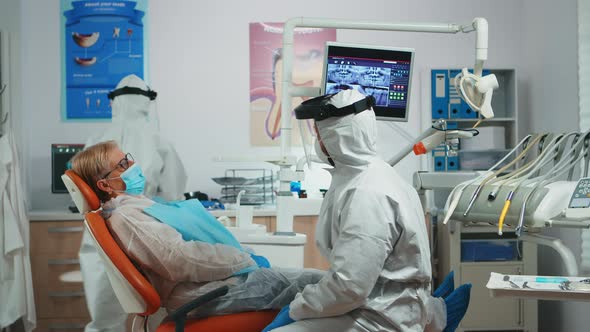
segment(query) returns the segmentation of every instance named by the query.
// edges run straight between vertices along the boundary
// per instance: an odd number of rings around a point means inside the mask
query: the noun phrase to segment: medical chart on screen
[[[123,77],[133,74],[145,79],[144,74],[146,63],[144,54],[145,40],[146,0],[131,1],[70,1],[62,0],[63,26],[63,78],[62,106],[66,119],[111,119],[111,106],[107,94],[112,91]]]
[[[273,146],[279,144],[280,131],[282,80],[282,61],[283,23],[275,23],[258,22],[250,24],[250,140],[253,146]],[[326,41],[336,41],[336,29],[308,28],[294,28],[294,49],[292,79],[295,86],[320,87],[321,83],[325,46]],[[301,142],[295,121],[292,121],[292,136],[291,140],[295,145]],[[293,98],[292,107],[297,107],[304,99],[300,97]]]

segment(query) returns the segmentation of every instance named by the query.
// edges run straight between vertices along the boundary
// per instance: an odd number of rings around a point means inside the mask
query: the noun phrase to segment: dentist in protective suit
[[[172,145],[159,135],[159,125],[155,106],[156,92],[150,90],[144,81],[135,75],[130,75],[123,78],[109,96],[112,101],[112,125],[101,135],[89,139],[86,143],[87,147],[103,141],[115,140],[123,150],[132,153],[136,161],[140,163],[147,180],[145,187],[144,194],[149,197],[159,197],[166,200],[181,199],[186,186],[187,176],[181,161]],[[116,297],[107,277],[106,271],[87,231],[85,230],[79,255],[87,304],[92,320],[85,328],[85,332],[125,332],[127,316]]]
[[[318,140],[315,154],[333,166],[331,184],[322,204],[316,231],[316,243],[322,253],[330,262],[329,272],[316,284],[307,285],[288,306],[284,307],[274,320],[264,331],[336,331],[340,332],[395,331],[453,331],[467,309],[471,285],[463,285],[455,290],[439,297],[431,295],[431,265],[429,244],[422,206],[415,190],[388,164],[376,154],[377,124],[372,107],[375,103],[373,96],[366,96],[355,90],[344,90],[337,93],[308,100],[294,110],[297,119],[314,119]]]

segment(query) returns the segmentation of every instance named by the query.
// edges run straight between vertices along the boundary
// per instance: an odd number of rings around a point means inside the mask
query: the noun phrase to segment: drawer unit
[[[447,224],[438,223],[437,242],[438,275],[441,278],[451,271],[455,271],[455,285],[466,283],[472,283],[470,304],[466,315],[456,331],[461,332],[486,331],[502,331],[525,332],[538,330],[538,309],[536,300],[525,300],[514,298],[496,298],[491,296],[486,284],[492,272],[515,275],[537,275],[537,250],[536,245],[527,242],[517,241],[516,236],[511,230],[507,229],[501,238],[496,234],[498,228],[478,225],[466,225],[452,220]]]
[[[41,254],[62,253],[71,253],[77,255],[81,242],[84,226],[82,221],[68,221],[56,222],[53,221],[49,222],[31,222],[31,255]]]
[[[37,325],[35,331],[38,332],[83,332],[84,328],[88,321],[87,319],[75,318],[68,319],[37,319]]]
[[[85,317],[89,315],[86,307],[83,286],[82,282],[65,282],[59,279],[64,273],[80,270],[80,265],[76,254],[56,254],[36,255],[31,258],[32,265],[35,272],[33,277],[33,281],[35,290],[35,299],[37,310],[37,314],[39,318],[67,317]]]
[[[61,277],[66,273],[80,270],[78,255],[84,228],[82,220],[78,221],[41,221],[31,222],[31,266],[33,274],[33,282],[38,324],[36,331],[83,331],[84,327],[90,320],[86,304],[82,282],[63,281]]]

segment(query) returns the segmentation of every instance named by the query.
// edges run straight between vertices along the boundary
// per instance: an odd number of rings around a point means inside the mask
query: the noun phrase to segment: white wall
[[[208,178],[222,175],[225,168],[248,166],[212,163],[212,156],[272,152],[278,150],[249,147],[248,117],[249,83],[248,23],[258,21],[283,21],[291,17],[302,16],[399,21],[466,22],[477,16],[487,17],[490,25],[490,50],[488,67],[517,67],[519,78],[519,101],[522,129],[521,134],[532,131],[563,131],[577,129],[576,26],[577,18],[575,0],[520,0],[473,1],[469,0],[429,1],[367,0],[360,7],[358,1],[344,0],[337,3],[308,0],[281,2],[271,0],[231,1],[151,0],[149,18],[149,64],[151,85],[158,93],[162,134],[174,143],[190,174],[188,189],[217,193],[219,188]],[[13,60],[21,70],[12,78],[20,81],[16,88],[22,87],[13,99],[22,115],[21,126],[29,195],[32,209],[56,208],[67,204],[67,196],[50,194],[50,143],[84,142],[88,136],[104,129],[108,124],[64,123],[60,121],[60,14],[59,1],[24,0],[20,1],[0,0],[0,28],[8,27],[16,32],[17,49]],[[404,46],[416,48],[415,84],[411,100],[414,112],[405,128],[416,135],[421,124],[419,112],[429,112],[420,106],[421,74],[429,67],[457,67],[472,64],[474,34],[458,36],[379,32],[339,31],[338,39],[344,41]],[[588,304],[541,301],[540,331],[579,331],[587,329]],[[401,146],[395,132],[385,125],[381,125],[380,152],[387,157]],[[540,273],[562,274],[561,263],[551,251],[541,249]],[[560,235],[573,250],[579,243],[576,232],[563,231]],[[417,162],[408,159],[399,167],[406,176],[416,169]]]
[[[9,111],[12,125],[15,129],[14,132],[17,145],[22,151],[23,143],[23,134],[22,129],[23,115],[21,111],[21,78],[20,67],[21,63],[20,58],[20,2],[9,0],[0,0],[0,30],[8,34],[10,52],[9,53],[10,68],[9,73],[3,73],[3,83],[7,84],[6,95],[5,97],[9,97],[10,104],[10,108],[2,112]],[[11,81],[6,82],[7,78]]]
[[[523,66],[527,88],[521,101],[525,102],[529,120],[529,128],[531,132],[561,132],[579,130],[578,82],[577,27],[578,18],[576,0],[559,1],[545,0],[525,0],[524,5],[526,9],[523,13]],[[590,304],[578,302],[541,301],[539,309],[539,323],[540,331],[587,331],[589,320],[587,316],[590,311]],[[554,275],[561,275],[565,273],[561,260],[551,249],[539,248],[539,274]],[[578,256],[580,252],[580,233],[575,230],[566,229],[559,231],[546,232],[548,235],[557,236]]]
[[[278,148],[257,148],[249,146],[249,94],[248,23],[260,21],[280,22],[295,16],[304,16],[396,21],[466,23],[478,16],[486,17],[490,25],[490,67],[518,67],[517,59],[513,50],[520,48],[520,1],[475,2],[466,0],[438,1],[386,1],[368,0],[360,9],[358,1],[343,0],[337,4],[308,0],[278,3],[272,0],[199,2],[198,1],[150,1],[149,23],[149,74],[151,86],[157,91],[162,134],[173,142],[189,172],[187,189],[204,191],[217,195],[220,189],[209,178],[223,175],[226,168],[252,166],[211,162],[213,156],[279,152]],[[22,105],[27,124],[25,133],[28,147],[31,209],[48,209],[67,204],[67,196],[50,194],[50,143],[67,143],[84,142],[88,136],[104,129],[107,124],[60,122],[60,10],[58,1],[22,0],[23,56],[23,81],[28,91]],[[344,41],[412,47],[416,49],[416,63],[411,101],[413,112],[405,129],[416,135],[420,128],[420,74],[428,67],[449,67],[472,66],[474,58],[474,34],[451,35],[383,32],[366,32],[340,30],[337,39]],[[380,150],[385,157],[392,156],[404,141],[388,125],[381,125]],[[398,167],[408,179],[418,167],[418,160],[409,158]]]

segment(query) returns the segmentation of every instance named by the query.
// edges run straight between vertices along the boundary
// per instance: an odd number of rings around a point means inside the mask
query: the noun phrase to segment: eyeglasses
[[[130,162],[134,162],[134,159],[130,153],[127,153],[124,158],[121,159],[114,168],[103,176],[102,179],[106,179],[108,176],[109,175],[118,168],[120,168],[123,170],[127,170],[130,166]]]

